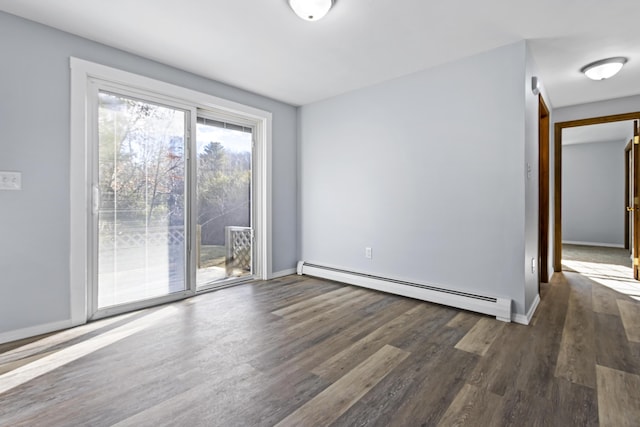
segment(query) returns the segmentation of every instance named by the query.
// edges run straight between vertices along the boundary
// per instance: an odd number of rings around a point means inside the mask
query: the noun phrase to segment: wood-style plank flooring
[[[365,425],[388,426],[639,426],[640,422],[640,302],[572,271],[554,275],[551,285],[542,284],[542,299],[531,325],[506,324],[481,315],[312,278],[291,276],[268,282],[256,282],[197,296],[188,300],[104,320],[40,338],[0,346],[0,426],[356,426]]]

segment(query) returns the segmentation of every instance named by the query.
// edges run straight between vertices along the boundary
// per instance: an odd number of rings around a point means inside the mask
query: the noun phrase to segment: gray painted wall
[[[303,260],[382,276],[427,282],[453,289],[512,298],[516,313],[525,314],[525,191],[537,191],[537,184],[526,184],[525,162],[536,160],[529,147],[533,130],[525,127],[525,119],[532,119],[532,111],[525,112],[525,94],[531,92],[525,77],[527,51],[525,41],[303,107],[300,114],[301,239]],[[365,247],[373,247],[373,259],[365,259]],[[534,246],[527,246],[527,254],[537,252],[537,237]],[[526,208],[536,212],[537,204]]]
[[[562,220],[563,241],[568,242],[594,243],[611,246],[624,246],[624,190],[625,186],[624,167],[624,149],[627,142],[623,141],[566,145],[562,147],[562,207],[563,211]]]
[[[296,229],[297,207],[296,165],[297,161],[297,108],[259,96],[25,20],[0,12],[0,111],[0,170],[14,170],[23,172],[23,192],[0,191],[0,333],[69,319],[69,230],[69,192],[70,86],[69,56],[73,56],[136,73],[272,112],[273,120],[273,272],[293,268],[298,257]]]

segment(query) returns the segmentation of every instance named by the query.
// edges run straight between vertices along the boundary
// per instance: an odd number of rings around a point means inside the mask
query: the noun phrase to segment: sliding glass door
[[[186,269],[187,263],[187,172],[186,147],[189,111],[109,91],[98,91],[96,162],[93,193],[95,259],[93,297],[94,312],[114,307],[135,306],[188,290]]]
[[[197,120],[197,168],[196,197],[197,201],[196,264],[196,278],[198,288],[215,287],[252,277],[253,271],[252,184],[252,163],[253,131],[251,127],[230,123],[213,116],[207,117],[199,116]]]
[[[142,82],[124,83],[133,76],[98,67],[101,74],[115,73],[113,81],[87,75],[83,85],[77,84],[76,93],[81,94],[85,107],[74,109],[74,118],[84,126],[84,132],[78,132],[71,147],[82,148],[87,164],[74,167],[84,172],[84,194],[75,198],[84,202],[72,204],[75,212],[86,212],[86,227],[76,216],[77,230],[74,249],[75,259],[83,259],[83,272],[76,266],[74,273],[74,289],[85,289],[82,297],[78,291],[74,306],[78,318],[82,313],[90,320],[193,296],[198,292],[268,275],[267,241],[269,216],[267,166],[270,126],[270,114],[264,112],[154,81],[146,87],[136,86]],[[95,67],[82,61],[77,67]]]

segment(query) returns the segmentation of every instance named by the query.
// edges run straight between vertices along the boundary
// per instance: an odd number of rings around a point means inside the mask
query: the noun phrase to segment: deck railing
[[[228,277],[241,275],[252,271],[252,241],[253,235],[251,227],[226,226],[225,231],[226,265],[226,274]]]

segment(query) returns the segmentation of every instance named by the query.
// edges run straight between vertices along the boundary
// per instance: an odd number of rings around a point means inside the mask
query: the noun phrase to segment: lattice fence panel
[[[180,246],[184,245],[185,239],[184,227],[179,226],[157,229],[151,229],[145,230],[144,228],[130,229],[125,229],[115,235],[112,233],[100,233],[100,237],[99,241],[101,250],[113,250],[114,248],[123,249],[142,248],[146,246]]]
[[[252,254],[252,229],[249,227],[243,227],[227,226],[225,230],[226,264],[226,272],[227,276],[236,276],[247,272],[251,272]]]

